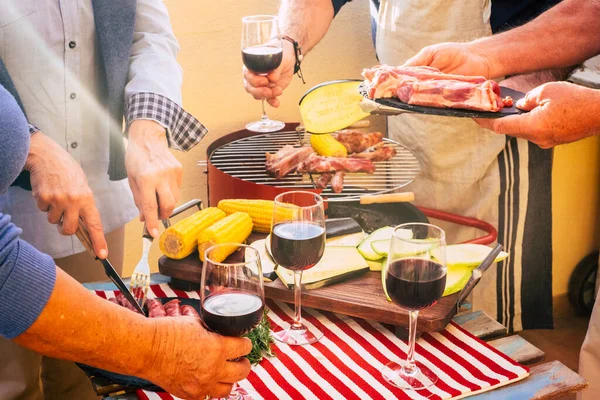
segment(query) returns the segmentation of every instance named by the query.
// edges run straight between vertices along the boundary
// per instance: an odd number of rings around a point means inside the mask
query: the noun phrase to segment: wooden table
[[[499,400],[528,399],[558,399],[568,394],[580,391],[588,387],[585,379],[567,367],[557,360],[543,363],[546,354],[516,334],[507,336],[507,329],[496,321],[481,311],[460,314],[452,320],[475,336],[480,338],[518,362],[525,365],[533,365],[529,377],[514,384],[502,387],[493,391],[469,397],[474,400],[490,399]],[[113,385],[101,378],[92,378],[92,384],[97,393],[107,400],[138,400],[136,393],[126,393],[127,388],[117,385]],[[114,285],[109,282],[85,284],[88,289],[97,290],[104,290],[115,289]],[[156,284],[168,282],[169,278],[159,274],[153,274],[151,283]]]

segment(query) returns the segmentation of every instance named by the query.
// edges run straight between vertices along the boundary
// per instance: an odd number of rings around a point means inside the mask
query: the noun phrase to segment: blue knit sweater
[[[0,336],[14,338],[28,329],[35,321],[45,306],[54,287],[56,276],[55,264],[51,257],[40,252],[19,238],[21,230],[10,222],[10,216],[0,213]],[[27,121],[12,95],[0,85],[0,193],[4,193],[23,168],[29,148],[29,131]]]

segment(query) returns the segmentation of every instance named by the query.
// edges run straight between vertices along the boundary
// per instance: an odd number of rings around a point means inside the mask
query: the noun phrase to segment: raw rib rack
[[[320,175],[307,173],[306,174],[292,173],[280,179],[275,178],[265,170],[265,152],[274,153],[287,144],[295,147],[310,146],[308,139],[309,135],[302,132],[292,131],[286,131],[256,135],[230,142],[214,150],[210,157],[211,164],[220,170],[234,177],[254,183],[290,189],[315,189],[315,183]],[[387,145],[396,147],[397,155],[388,161],[375,162],[376,170],[374,174],[358,173],[347,173],[344,180],[344,190],[340,193],[334,193],[329,186],[321,192],[330,201],[336,201],[357,200],[360,196],[384,193],[403,187],[413,181],[420,172],[420,165],[414,154],[409,150],[395,141],[384,139]]]

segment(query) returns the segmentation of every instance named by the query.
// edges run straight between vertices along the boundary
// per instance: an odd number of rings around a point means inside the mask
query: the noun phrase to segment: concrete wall
[[[242,86],[240,44],[241,18],[246,15],[276,13],[279,0],[258,0],[250,2],[223,0],[217,4],[196,0],[166,0],[181,48],[179,60],[184,70],[183,94],[185,107],[200,119],[210,130],[210,134],[192,152],[177,155],[185,170],[182,194],[183,201],[193,198],[206,199],[206,180],[202,170],[195,162],[206,158],[206,145],[219,136],[242,128],[248,122],[260,116],[260,103],[247,95]],[[600,178],[600,140],[593,138],[582,142],[556,148],[554,179],[554,283],[553,288],[556,296],[566,293],[568,279],[575,264],[584,256],[599,244],[598,213]],[[376,64],[371,40],[367,0],[355,0],[345,7],[335,20],[325,39],[315,48],[303,65],[307,85],[295,79],[282,98],[282,107],[268,111],[271,117],[290,122],[299,120],[297,103],[302,94],[312,86],[327,80],[358,77],[362,68]],[[127,227],[125,272],[130,273],[139,258],[141,250],[141,224],[132,221]],[[158,256],[158,246],[154,245],[150,260],[155,269]]]

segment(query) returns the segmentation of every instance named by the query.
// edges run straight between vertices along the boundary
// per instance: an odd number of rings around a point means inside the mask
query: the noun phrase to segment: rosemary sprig
[[[267,315],[269,310],[265,307],[263,317],[259,325],[253,330],[246,335],[252,342],[252,351],[246,356],[253,365],[258,363],[265,357],[275,357],[276,355],[272,352],[271,345],[274,341],[270,332],[270,324]]]

